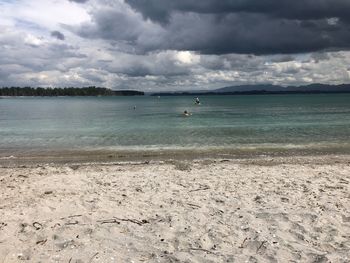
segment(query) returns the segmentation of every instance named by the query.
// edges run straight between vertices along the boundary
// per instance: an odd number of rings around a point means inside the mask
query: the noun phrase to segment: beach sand
[[[186,161],[182,160],[113,163],[43,164],[4,166],[0,168],[0,263],[22,262],[224,262],[350,262],[350,156],[320,156],[316,157],[297,157],[224,160],[216,159]]]

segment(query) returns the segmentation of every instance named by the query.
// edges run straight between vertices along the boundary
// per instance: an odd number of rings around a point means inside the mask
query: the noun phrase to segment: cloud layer
[[[235,13],[245,13],[264,14],[272,17],[290,19],[308,20],[329,18],[330,17],[337,17],[343,19],[349,19],[348,14],[348,10],[350,7],[350,2],[346,0],[305,0],[301,1],[279,0],[266,0],[262,1],[252,0],[224,0],[220,1],[212,0],[204,0],[200,1],[192,0],[179,0],[175,1],[169,0],[151,0],[147,1],[141,0],[125,0],[128,4],[140,12],[145,16],[157,21],[165,22],[169,20],[172,14],[176,12],[189,12],[203,14],[219,14],[221,15]]]
[[[314,82],[331,83],[349,83],[350,41],[350,2],[346,0],[306,0],[302,1],[272,0],[261,1],[253,0],[204,0],[200,1],[188,0],[151,0],[147,1],[139,0],[67,0],[63,1],[47,0],[30,0],[0,1],[0,12],[5,15],[0,18],[0,85],[73,86],[96,85],[119,89],[161,90],[206,89],[238,84],[268,83],[287,85],[296,85]]]

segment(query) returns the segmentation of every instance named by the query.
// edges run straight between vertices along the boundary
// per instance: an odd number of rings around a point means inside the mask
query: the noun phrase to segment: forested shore
[[[30,87],[4,87],[0,88],[0,96],[125,96],[144,95],[144,92],[137,91],[131,90],[113,90],[101,87],[89,86],[91,87],[84,87],[80,88],[74,87],[66,87],[62,88],[58,87],[53,88],[49,87],[48,88],[36,87],[38,88]]]

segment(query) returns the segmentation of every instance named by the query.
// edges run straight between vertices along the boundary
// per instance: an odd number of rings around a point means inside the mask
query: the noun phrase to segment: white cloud
[[[197,64],[200,60],[200,56],[193,53],[194,52],[186,51],[180,51],[176,53],[176,57],[179,62],[185,64]]]
[[[43,43],[43,39],[41,39],[31,34],[27,34],[27,35],[24,40],[24,43],[35,46],[39,46]]]
[[[29,28],[32,23],[40,27],[54,30],[61,24],[67,24],[72,25],[81,23],[90,19],[88,11],[81,6],[64,0],[59,1],[57,0],[19,0],[10,2],[0,3],[0,8],[3,21],[7,21],[7,24],[16,25],[21,20],[21,26],[25,26],[26,21]],[[12,23],[8,22],[12,20]]]

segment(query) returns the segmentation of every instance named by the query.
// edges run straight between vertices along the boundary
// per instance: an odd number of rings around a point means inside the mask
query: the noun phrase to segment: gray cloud
[[[65,38],[64,34],[59,31],[52,31],[51,34],[51,36],[56,38],[60,40],[65,40]]]
[[[317,5],[314,0],[307,0],[303,5],[292,3],[288,6],[285,0],[279,2],[275,1],[223,1],[218,2],[209,0],[201,1],[159,1],[153,0],[148,2],[133,0],[127,0],[129,4],[144,16],[142,17],[129,10],[118,10],[110,6],[94,10],[92,14],[93,20],[72,30],[84,38],[98,38],[107,40],[111,42],[116,41],[118,47],[124,46],[124,50],[139,53],[160,50],[189,50],[199,52],[203,54],[227,54],[231,53],[250,54],[288,54],[310,52],[325,50],[347,50],[350,46],[350,26],[345,20],[350,13],[345,7],[350,7],[350,2],[338,0],[333,1],[319,0]],[[148,20],[143,17],[150,17],[154,22]],[[167,23],[157,23],[165,20]]]
[[[14,84],[19,83],[21,78],[28,79],[26,76],[39,75],[43,72],[52,71],[59,71],[63,72],[69,70],[65,65],[73,62],[74,61],[86,59],[86,56],[78,48],[71,45],[60,43],[52,43],[48,42],[43,39],[38,40],[32,36],[23,34],[21,32],[9,31],[7,35],[6,30],[0,38],[0,44],[2,48],[0,49],[1,79],[2,83]],[[27,44],[29,43],[36,42],[36,45]]]
[[[81,3],[85,3],[89,1],[90,0],[67,0],[71,2]]]
[[[126,0],[127,3],[145,16],[154,20],[164,22],[168,21],[173,13],[178,12],[187,12],[207,14],[220,14],[239,13],[243,12],[248,13],[264,14],[280,18],[307,20],[314,19],[319,19],[335,17],[345,19],[349,19],[350,2],[346,0],[305,0],[301,1],[279,0],[266,0],[262,1],[250,0],[238,0],[234,1],[230,0],[203,0],[199,1],[193,0],[179,0],[175,1],[171,0],[151,0],[147,1],[139,0]]]

